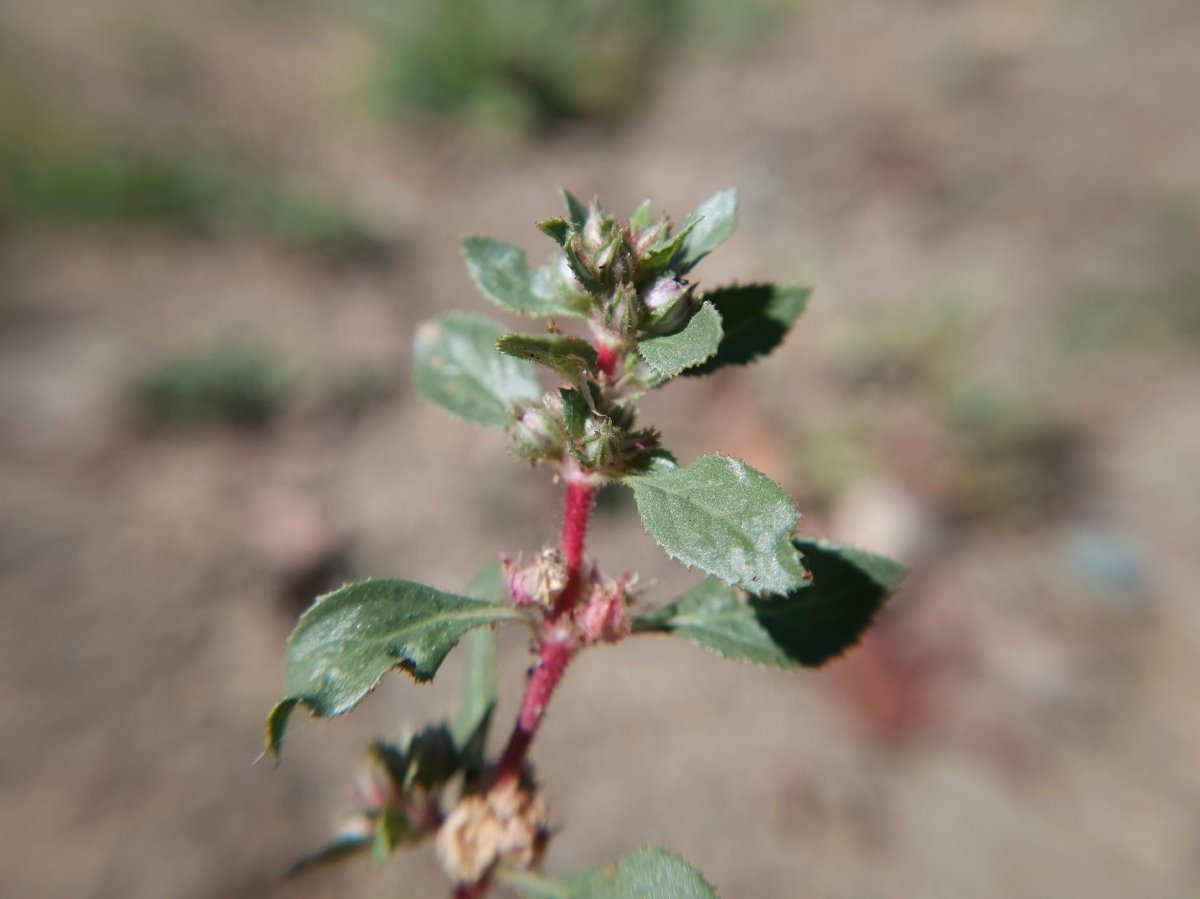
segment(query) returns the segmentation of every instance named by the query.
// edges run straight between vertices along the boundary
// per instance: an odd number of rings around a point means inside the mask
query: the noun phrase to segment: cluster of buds
[[[536,865],[549,838],[548,811],[545,801],[530,782],[514,779],[497,783],[487,792],[464,795],[438,831],[436,843],[437,856],[447,876],[457,884],[477,884],[497,865],[523,870]]]
[[[534,461],[541,461],[561,458],[567,443],[565,424],[563,419],[561,398],[556,394],[546,394],[541,404],[533,404],[517,410],[509,430],[513,448],[520,457]]]
[[[355,783],[361,810],[344,819],[338,831],[338,839],[358,838],[370,841],[379,851],[388,852],[397,845],[414,843],[432,835],[442,823],[440,797],[443,789],[460,768],[460,755],[448,730],[443,725],[427,728],[408,739],[402,747],[378,740],[369,747],[367,764],[361,769]]]
[[[557,547],[545,547],[529,566],[513,562],[506,556],[502,558],[505,580],[515,605],[519,607],[538,607],[546,611],[551,610],[568,584],[568,568],[565,556]]]
[[[583,468],[601,475],[619,476],[647,468],[661,451],[660,436],[656,429],[635,429],[635,412],[633,403],[619,400],[609,400],[596,382],[587,380],[578,388],[563,388],[557,393],[548,393],[539,404],[530,405],[518,410],[510,427],[511,442],[518,455],[532,461],[560,461],[568,454]]]
[[[632,634],[632,617],[629,612],[631,603],[628,591],[631,581],[628,574],[616,582],[604,580],[593,570],[586,598],[573,609],[572,618],[577,635],[584,643],[593,644],[599,642],[617,642]]]
[[[570,456],[584,469],[602,476],[618,477],[648,469],[660,452],[659,434],[652,429],[635,429],[631,394],[652,383],[632,350],[639,341],[680,331],[702,306],[686,276],[696,258],[688,253],[687,238],[701,219],[695,214],[677,231],[666,216],[654,217],[647,204],[640,207],[626,224],[617,221],[594,201],[586,207],[567,195],[568,216],[540,222],[539,227],[560,245],[558,261],[538,270],[533,287],[539,295],[548,296],[590,318],[597,346],[609,363],[601,364],[598,353],[584,363],[583,370],[568,371],[575,383],[516,410],[508,430],[517,455],[535,462],[561,462]],[[613,359],[621,366],[614,371]]]
[[[683,327],[698,308],[691,285],[683,278],[687,268],[682,258],[687,236],[700,220],[694,216],[680,229],[674,230],[667,216],[654,217],[646,204],[638,209],[627,224],[622,224],[593,201],[587,208],[568,196],[569,218],[556,218],[539,223],[539,227],[561,246],[565,267],[554,267],[558,289],[575,297],[587,294],[595,326],[626,341],[673,332]]]
[[[593,565],[585,573],[579,588],[578,598],[570,611],[570,617],[558,623],[569,629],[559,637],[577,645],[619,641],[630,634],[632,625],[630,588],[633,580],[627,575],[616,582],[604,577]],[[505,580],[515,605],[526,608],[539,609],[544,614],[550,613],[568,585],[568,570],[565,558],[559,548],[547,547],[540,551],[535,559],[527,564],[502,557]]]

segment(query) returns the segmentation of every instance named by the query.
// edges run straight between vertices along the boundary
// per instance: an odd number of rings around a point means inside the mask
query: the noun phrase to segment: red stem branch
[[[456,886],[452,899],[480,899],[485,895],[488,888],[488,880],[484,879],[475,883]]]
[[[519,777],[530,745],[544,715],[545,710],[575,650],[574,644],[562,636],[559,620],[569,614],[577,600],[582,580],[583,558],[588,522],[597,489],[576,467],[570,466],[565,472],[567,479],[561,549],[567,561],[567,584],[551,612],[544,621],[538,638],[539,658],[528,682],[517,722],[502,755],[496,771],[496,784],[503,783]]]

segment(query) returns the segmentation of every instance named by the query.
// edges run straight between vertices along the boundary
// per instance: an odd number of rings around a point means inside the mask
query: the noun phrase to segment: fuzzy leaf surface
[[[547,367],[572,380],[576,379],[582,373],[596,370],[598,364],[596,351],[592,345],[582,338],[570,336],[545,335],[506,334],[497,341],[496,348],[500,353]]]
[[[678,856],[658,848],[646,847],[631,851],[611,866],[590,868],[566,876],[557,882],[534,876],[522,875],[505,877],[506,882],[528,899],[717,899],[717,894],[699,871]]]
[[[685,272],[691,269],[705,256],[731,236],[737,227],[738,202],[736,189],[729,188],[710,197],[699,206],[693,214],[701,219],[686,237],[680,256],[680,271]]]
[[[554,297],[538,290],[534,275],[528,264],[525,252],[516,246],[487,237],[473,236],[463,240],[463,252],[469,275],[480,292],[490,300],[511,312],[539,317],[559,315],[579,315],[578,311]]]
[[[647,199],[638,206],[630,217],[629,221],[629,225],[632,229],[639,230],[643,230],[649,226],[653,221],[653,211],[651,201]]]
[[[792,542],[799,516],[789,497],[767,476],[736,459],[711,453],[686,466],[628,478],[645,529],[672,558],[753,593],[788,593],[804,585],[804,571]]]
[[[569,234],[571,227],[569,223],[560,218],[551,218],[537,223],[538,229],[548,236],[552,238],[560,247],[564,245]],[[536,280],[530,283],[536,292]]]
[[[496,350],[496,343],[506,333],[499,324],[484,316],[456,312],[442,315],[419,326],[414,339],[414,381],[418,392],[425,398],[460,418],[489,427],[505,427],[517,405],[539,399],[543,393],[534,366],[528,362],[503,355]]]
[[[673,603],[635,620],[635,633],[669,632],[728,658],[779,668],[817,667],[838,656],[856,644],[903,577],[905,569],[889,559],[853,548],[819,541],[796,541],[812,577],[810,584],[788,594],[744,599],[738,591],[712,578],[706,578]]]
[[[728,365],[744,365],[771,352],[780,345],[806,306],[812,288],[804,287],[782,287],[770,284],[725,287],[705,294],[703,300],[713,304],[721,315],[725,335],[715,354],[702,364],[687,371],[688,376],[704,375]]]
[[[664,238],[655,245],[649,248],[645,257],[645,263],[649,268],[657,270],[665,267],[680,256],[690,236],[702,223],[697,213],[693,213],[680,229],[672,235]]]
[[[447,593],[407,580],[373,580],[352,584],[320,598],[303,614],[288,640],[284,685],[288,695],[272,712],[267,725],[267,752],[277,758],[288,718],[297,704],[304,704],[317,717],[334,717],[354,708],[390,669],[401,668],[418,681],[430,680],[450,650],[470,630],[504,620],[522,620],[521,614],[511,607]]]
[[[656,376],[656,383],[660,383],[702,363],[717,353],[722,340],[722,317],[711,303],[705,302],[695,313],[684,328],[678,332],[641,341],[638,346],[638,353]]]

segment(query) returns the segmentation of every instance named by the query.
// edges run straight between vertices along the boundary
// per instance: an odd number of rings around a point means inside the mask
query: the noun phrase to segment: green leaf
[[[704,375],[728,365],[743,365],[768,354],[782,343],[786,335],[804,310],[811,292],[808,287],[782,287],[770,284],[725,287],[705,294],[702,299],[713,304],[721,315],[724,331],[724,337],[715,355],[703,364],[685,372],[689,376]]]
[[[460,769],[460,756],[456,742],[449,728],[444,724],[427,726],[413,736],[404,751],[407,764],[402,786],[407,789],[415,785],[429,789],[442,785]]]
[[[560,247],[564,245],[571,230],[571,227],[569,223],[560,218],[553,218],[537,223],[538,229],[552,238]],[[531,280],[531,287],[536,283]],[[533,288],[536,293],[536,287]]]
[[[461,758],[461,766],[469,783],[483,774],[486,764],[486,745],[496,705],[495,642],[493,630],[488,626],[470,632],[464,639],[467,644],[467,662],[461,694],[460,707],[454,722],[454,734]]]
[[[483,564],[476,570],[466,588],[464,595],[478,600],[496,603],[502,603],[508,601],[509,593],[502,566],[498,559],[494,558]]]
[[[530,361],[554,370],[572,380],[587,371],[595,371],[598,365],[596,349],[583,338],[569,336],[547,335],[506,334],[497,341],[496,349],[506,355]]]
[[[631,477],[625,481],[632,487],[644,528],[671,557],[754,593],[786,593],[804,585],[804,571],[792,542],[799,515],[783,490],[766,476],[736,459],[711,453],[684,467]]]
[[[367,751],[368,759],[382,770],[397,789],[403,788],[408,778],[409,761],[401,747],[384,740],[375,740],[369,746]]]
[[[638,353],[649,366],[656,377],[656,383],[661,383],[685,370],[702,363],[716,353],[722,340],[722,317],[711,303],[705,302],[695,313],[683,329],[675,333],[641,341],[638,346]]]
[[[592,409],[581,390],[573,388],[561,388],[560,393],[563,403],[563,410],[564,424],[569,435],[576,440],[580,439],[584,436],[587,423],[592,416]]]
[[[813,541],[796,541],[812,577],[810,584],[785,595],[744,599],[732,588],[712,578],[705,579],[673,603],[635,620],[635,633],[669,632],[728,658],[781,668],[817,667],[838,656],[856,644],[905,573],[902,567],[887,558],[848,547]]]
[[[537,876],[502,874],[504,880],[528,899],[717,899],[717,895],[700,872],[678,856],[658,848],[646,847],[631,851],[611,866],[590,868],[569,875],[556,883]]]
[[[284,734],[289,718],[299,700],[293,697],[289,697],[282,700],[275,705],[269,714],[265,724],[265,752],[278,764]]]
[[[483,295],[511,312],[541,317],[557,315],[578,315],[577,311],[535,288],[534,274],[528,265],[525,252],[514,245],[481,236],[473,236],[463,240],[464,257],[470,277]]]
[[[736,230],[738,206],[736,189],[730,188],[714,195],[703,202],[693,214],[702,218],[698,224],[687,237],[682,251],[680,272],[685,272],[694,267],[701,259],[726,240]]]
[[[651,202],[648,198],[640,204],[631,216],[629,220],[629,225],[632,229],[640,231],[648,227],[653,221],[653,212]]]
[[[560,188],[559,191],[567,213],[567,220],[573,225],[578,228],[582,227],[586,222],[588,215],[588,208],[582,203],[567,190]]]
[[[492,627],[482,627],[469,632],[464,639],[466,653],[458,711],[455,717],[452,730],[462,757],[462,764],[468,778],[482,774],[485,761],[485,746],[497,700],[497,686],[495,636]],[[466,595],[476,599],[498,603],[506,600],[508,593],[500,564],[495,560],[480,568],[466,589]]]
[[[559,881],[553,880],[532,871],[501,868],[496,871],[499,880],[526,899],[572,899],[572,894],[567,885]]]
[[[373,839],[367,834],[351,833],[338,836],[329,843],[319,849],[305,855],[298,859],[285,874],[285,878],[290,878],[305,872],[313,868],[341,861],[362,853],[371,847]]]
[[[665,267],[679,256],[690,236],[701,225],[701,220],[697,214],[692,214],[680,230],[672,235],[664,238],[649,248],[644,258],[644,262],[649,268],[657,270]]]
[[[277,759],[288,717],[298,703],[304,704],[317,717],[334,717],[354,708],[390,669],[402,668],[419,681],[431,680],[450,649],[470,630],[501,620],[525,620],[519,611],[508,606],[442,592],[428,586],[404,580],[372,580],[349,585],[318,599],[302,617],[288,639],[285,684],[288,695],[272,712],[267,723],[267,752]]]
[[[563,249],[564,259],[570,271],[579,285],[585,292],[598,294],[605,290],[604,284],[589,270],[588,253],[584,247],[580,234],[576,232],[570,235]]]
[[[563,256],[557,256],[548,263],[534,270],[532,278],[532,289],[537,295],[548,298],[556,304],[557,314],[578,317],[587,317],[590,313],[591,300],[589,295],[579,282]]]
[[[483,316],[461,313],[447,313],[419,326],[414,339],[414,379],[417,390],[423,397],[461,418],[489,427],[505,427],[517,405],[539,399],[543,392],[532,364],[501,355],[496,348],[496,342],[506,333],[500,325]]]
[[[465,638],[466,652],[459,708],[454,723],[453,731],[459,747],[466,746],[490,714],[497,700],[497,687],[495,637],[491,627],[482,627],[471,631]],[[480,568],[467,587],[466,595],[474,599],[500,604],[506,601],[508,593],[500,563],[493,561]]]
[[[441,786],[458,772],[461,766],[461,757],[453,735],[445,723],[427,726],[410,737],[403,747],[383,740],[373,740],[368,749],[368,758],[384,772],[397,789],[410,790],[414,785],[429,789]]]
[[[379,815],[371,848],[371,863],[377,865],[386,860],[396,846],[403,841],[410,831],[408,821],[401,812],[390,809],[383,809]]]

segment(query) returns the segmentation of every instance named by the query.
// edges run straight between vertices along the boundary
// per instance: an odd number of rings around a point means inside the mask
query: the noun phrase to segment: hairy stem
[[[545,710],[575,650],[574,644],[559,625],[560,619],[569,614],[577,601],[583,576],[583,559],[588,521],[598,488],[575,464],[571,463],[563,468],[566,485],[565,510],[560,547],[567,561],[567,585],[544,622],[538,637],[538,661],[529,678],[518,719],[498,765],[495,783],[500,784],[519,777],[530,745],[544,715]]]
[[[561,549],[566,559],[568,577],[567,586],[557,600],[551,618],[556,620],[572,607],[577,597],[582,573],[583,555],[589,518],[597,489],[573,464],[567,474],[564,520],[561,541]]]

